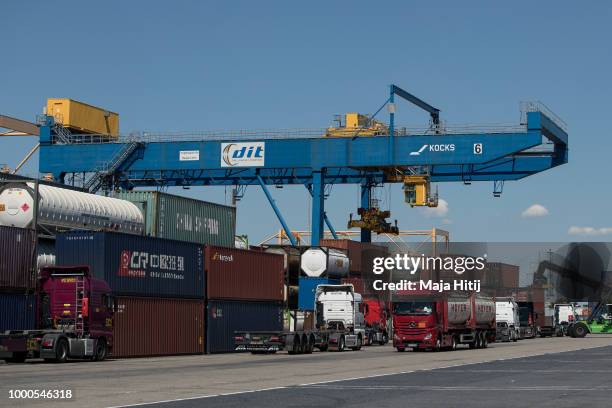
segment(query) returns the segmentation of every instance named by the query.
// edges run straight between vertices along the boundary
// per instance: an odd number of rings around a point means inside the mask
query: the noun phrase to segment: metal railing
[[[521,122],[525,124],[527,120],[526,116],[527,112],[541,112],[546,116],[564,131],[567,133],[568,129],[567,123],[562,119],[543,103],[539,101],[524,101],[520,103],[521,117]]]
[[[148,143],[163,142],[202,141],[236,141],[282,139],[306,139],[325,138],[326,128],[315,129],[231,130],[184,132],[135,132],[117,137],[97,134],[71,134],[68,141],[72,144],[125,143],[136,142]],[[526,131],[526,125],[491,124],[487,125],[444,125],[438,128],[426,127],[408,127],[396,126],[395,136],[442,135],[485,134],[517,133]],[[361,136],[357,133],[356,138],[377,137],[385,136]]]

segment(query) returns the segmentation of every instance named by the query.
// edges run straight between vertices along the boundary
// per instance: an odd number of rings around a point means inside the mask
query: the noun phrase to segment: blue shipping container
[[[130,296],[146,296],[192,298],[203,298],[205,293],[204,265],[203,249],[201,245],[178,241],[111,232],[76,231],[57,235],[56,244],[56,257],[57,265],[88,265],[94,277],[105,279],[115,294]]]
[[[340,284],[340,280],[327,278],[300,277],[298,285],[298,306],[299,310],[314,310],[314,300],[315,292],[317,285],[326,284]]]
[[[282,331],[283,327],[283,309],[280,303],[274,302],[256,302],[234,301],[223,300],[225,301],[209,301],[207,307],[206,336],[206,353],[221,353],[234,351],[234,331]]]
[[[32,295],[0,293],[0,332],[7,330],[29,330],[36,329],[36,296]]]

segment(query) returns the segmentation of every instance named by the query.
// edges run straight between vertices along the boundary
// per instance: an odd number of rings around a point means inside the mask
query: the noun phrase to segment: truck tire
[[[369,334],[368,332],[368,346],[369,346],[373,345],[374,341],[374,335],[371,331]]]
[[[433,352],[439,352],[441,349],[441,341],[439,337],[438,337],[434,346],[432,349]]]
[[[455,351],[457,348],[457,340],[455,336],[452,336],[452,340],[450,348],[450,351]]]
[[[567,330],[567,335],[573,338],[575,337],[574,330],[574,326],[573,324],[569,326]]]
[[[327,351],[329,346],[327,345],[329,344],[324,344],[326,345],[321,345],[320,344],[319,349],[321,352],[325,352]]]
[[[383,332],[382,335],[382,340],[378,344],[382,346],[387,344],[389,340],[388,338],[388,334],[385,332]]]
[[[338,347],[337,351],[339,352],[343,352],[345,349],[345,337],[343,336],[341,336],[338,341]]]
[[[99,339],[96,343],[96,350],[94,355],[92,359],[92,361],[103,361],[107,358],[108,350],[106,342],[104,339]]]
[[[68,349],[69,351],[67,339],[63,338],[59,338],[57,342],[55,351],[56,355],[56,356],[52,361],[56,363],[65,363],[68,357]]]
[[[488,348],[488,340],[487,333],[483,332],[482,334],[482,338],[481,343],[482,348]]]
[[[583,338],[587,335],[589,331],[587,326],[581,323],[575,325],[573,331],[574,335],[573,337],[579,338]]]
[[[357,345],[351,348],[354,351],[359,351],[361,349],[363,341],[361,335],[359,335],[357,339]]]
[[[299,354],[301,350],[300,338],[299,336],[295,336],[292,346],[292,347],[288,352],[288,354],[292,355]]]
[[[304,349],[304,353],[306,354],[310,354],[313,353],[315,340],[313,336],[309,336]]]
[[[405,352],[406,349],[402,347],[396,347],[397,351],[400,352]]]

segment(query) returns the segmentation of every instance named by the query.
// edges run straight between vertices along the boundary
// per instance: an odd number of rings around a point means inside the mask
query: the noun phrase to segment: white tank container
[[[495,321],[496,315],[496,307],[495,302],[492,298],[475,295],[475,311],[474,309],[475,316],[475,320],[476,324],[480,325],[484,324],[488,324]]]
[[[471,319],[472,315],[472,311],[470,299],[467,295],[465,297],[461,296],[453,296],[448,298],[447,303],[447,308],[448,322],[454,325],[467,323]]]
[[[39,209],[38,224],[63,229],[109,230],[135,234],[142,234],[144,230],[144,218],[142,213],[136,205],[128,201],[51,186],[40,184],[39,189]],[[33,221],[34,197],[34,183],[11,184],[0,191],[0,225],[20,227],[25,228],[30,227]]]
[[[349,260],[347,255],[340,251],[334,249],[324,248],[310,248],[301,254],[300,263],[300,267],[305,276],[312,277],[319,277],[340,278],[349,275]]]

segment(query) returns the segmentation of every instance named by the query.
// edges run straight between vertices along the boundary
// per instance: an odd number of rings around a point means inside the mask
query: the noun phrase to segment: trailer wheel
[[[374,341],[374,336],[372,332],[371,331],[368,335],[368,344],[369,346],[373,345]]]
[[[338,342],[338,347],[337,351],[339,352],[343,352],[345,349],[345,337],[343,336],[341,336]]]
[[[488,346],[488,340],[487,333],[483,332],[481,344],[482,348],[487,348]]]
[[[388,334],[385,332],[383,332],[382,335],[382,339],[379,343],[379,345],[383,346],[383,345],[387,344],[389,340],[388,338]]]
[[[588,333],[588,329],[585,324],[580,323],[575,325],[573,330],[574,336],[575,337],[580,338],[584,338]]]
[[[451,351],[455,351],[457,348],[457,340],[455,336],[452,336],[452,340],[450,348]]]
[[[292,346],[292,348],[288,353],[292,355],[297,354],[299,354],[301,350],[300,338],[299,336],[295,336]]]
[[[58,363],[62,363],[66,362],[68,355],[68,343],[66,339],[65,338],[61,338],[57,341],[56,350],[56,356],[54,360],[53,358],[53,362]]]
[[[99,339],[96,343],[96,351],[92,359],[94,361],[103,361],[107,358],[108,350],[106,342],[104,339]]]

